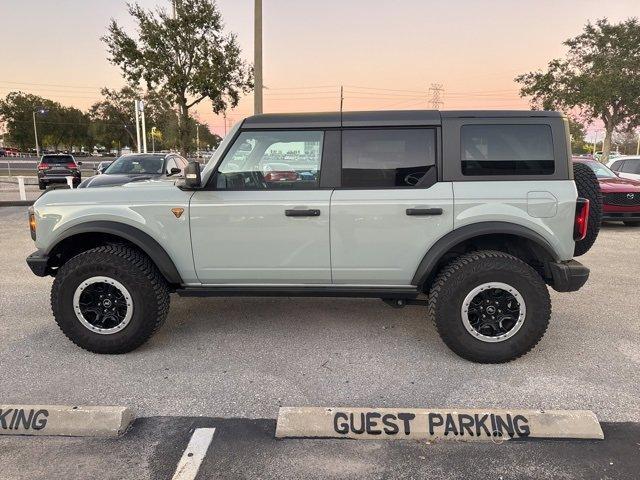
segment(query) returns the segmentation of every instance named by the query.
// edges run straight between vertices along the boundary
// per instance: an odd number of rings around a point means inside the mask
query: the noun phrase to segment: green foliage
[[[536,108],[555,109],[566,111],[578,110],[583,118],[588,121],[599,120],[605,125],[605,137],[603,149],[603,162],[608,159],[613,133],[616,128],[628,129],[640,125],[640,24],[635,17],[617,24],[610,24],[607,19],[598,20],[595,24],[587,23],[582,34],[563,42],[570,49],[564,59],[554,59],[549,63],[546,71],[531,72],[518,76],[515,80],[522,85],[520,93],[523,97],[531,97],[532,106]]]
[[[571,149],[573,154],[585,154],[591,152],[592,148],[585,140],[586,132],[584,124],[577,119],[571,116],[568,116],[570,134],[571,138]]]
[[[252,88],[252,69],[243,62],[240,56],[241,52],[234,34],[224,34],[222,18],[215,3],[210,0],[176,0],[176,18],[162,8],[149,12],[137,4],[129,4],[129,12],[137,26],[137,38],[132,37],[113,20],[109,26],[107,35],[103,39],[107,46],[111,62],[120,67],[125,78],[133,88],[143,83],[149,91],[157,91],[179,108],[180,120],[178,128],[180,149],[184,152],[190,147],[193,125],[189,120],[189,109],[206,98],[210,99],[214,113],[220,113],[227,109],[237,106],[241,93],[248,93]]]
[[[58,150],[64,148],[70,150],[74,147],[78,148],[93,145],[89,127],[89,120],[86,114],[74,107],[66,107],[54,101],[35,95],[19,92],[10,92],[4,100],[0,100],[0,115],[7,126],[7,143],[14,145],[24,151],[35,148],[33,113],[37,110],[36,116],[37,128],[41,146]],[[46,113],[40,113],[39,109],[44,109]]]

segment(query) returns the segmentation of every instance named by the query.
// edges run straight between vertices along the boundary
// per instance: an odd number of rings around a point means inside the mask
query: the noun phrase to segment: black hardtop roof
[[[516,110],[452,110],[448,111],[428,110],[386,110],[384,111],[359,111],[337,112],[297,113],[275,113],[255,115],[245,119],[241,127],[249,129],[311,128],[361,127],[368,126],[434,126],[441,125],[443,118],[502,118],[563,117],[563,113],[550,111]]]

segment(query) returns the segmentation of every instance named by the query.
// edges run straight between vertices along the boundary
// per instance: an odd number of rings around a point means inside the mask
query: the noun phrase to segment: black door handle
[[[406,215],[413,216],[418,216],[439,215],[443,214],[443,208],[410,208],[406,210]]]
[[[289,209],[285,211],[285,215],[289,217],[309,217],[307,216],[315,217],[320,216],[320,210],[316,209]]]

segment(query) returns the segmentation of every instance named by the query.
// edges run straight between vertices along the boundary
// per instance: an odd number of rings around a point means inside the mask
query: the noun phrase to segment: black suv
[[[53,183],[67,183],[67,177],[72,177],[74,188],[81,182],[81,173],[78,167],[83,164],[80,162],[76,162],[72,155],[64,154],[56,155],[43,155],[37,167],[38,171],[37,175],[38,177],[39,188],[43,190],[47,188],[48,184]]]

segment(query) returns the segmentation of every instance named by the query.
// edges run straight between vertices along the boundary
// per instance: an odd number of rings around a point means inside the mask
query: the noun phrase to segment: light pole
[[[262,0],[255,0],[254,25],[254,79],[255,83],[254,98],[254,114],[259,114],[263,113],[263,76],[262,53]]]
[[[36,151],[36,156],[38,157],[40,156],[40,152],[38,138],[37,130],[36,117],[36,113],[42,114],[46,114],[46,109],[43,107],[37,107],[32,111],[34,130],[35,141]]]

